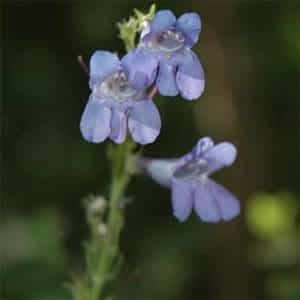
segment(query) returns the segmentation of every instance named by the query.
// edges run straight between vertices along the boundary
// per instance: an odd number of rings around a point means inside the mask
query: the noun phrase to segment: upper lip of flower
[[[171,31],[178,34],[178,36],[172,36],[179,40],[178,41],[191,48],[198,40],[201,29],[201,19],[197,13],[186,13],[177,18],[172,11],[168,10],[159,10],[155,15],[148,28],[144,30],[144,32],[142,35],[142,41],[147,36],[156,36],[166,32]]]

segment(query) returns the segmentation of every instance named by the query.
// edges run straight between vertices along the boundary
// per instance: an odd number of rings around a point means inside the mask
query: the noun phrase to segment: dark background
[[[145,155],[156,157],[176,157],[190,150],[200,137],[210,135],[217,141],[228,140],[237,145],[239,152],[237,161],[232,167],[217,174],[216,179],[238,196],[242,205],[242,214],[231,222],[214,225],[202,223],[194,216],[183,224],[178,224],[171,214],[170,193],[144,177],[135,178],[127,193],[135,200],[127,207],[125,228],[122,235],[121,247],[125,258],[120,277],[114,286],[116,299],[183,299],[224,299],[232,300],[272,299],[295,300],[300,299],[300,277],[299,172],[300,28],[300,1],[252,0],[156,1],[158,9],[171,9],[178,16],[185,12],[194,11],[200,14],[203,26],[199,42],[194,48],[204,66],[207,84],[205,93],[198,101],[192,102],[156,97],[163,121],[162,131],[156,142],[144,148]],[[126,0],[70,1],[41,1],[9,0],[1,3],[2,43],[2,98],[1,124],[2,128],[2,183],[0,237],[1,257],[1,300],[68,300],[70,295],[64,285],[83,262],[82,240],[88,238],[81,198],[90,193],[107,192],[110,176],[105,144],[95,145],[86,143],[82,138],[79,129],[79,120],[89,94],[86,77],[76,62],[77,55],[82,54],[87,60],[95,49],[124,52],[115,23],[130,15],[134,7],[147,11],[151,1]]]

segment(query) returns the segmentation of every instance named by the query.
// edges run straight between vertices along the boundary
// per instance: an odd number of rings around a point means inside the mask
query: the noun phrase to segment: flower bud
[[[103,223],[102,223],[98,225],[97,229],[97,233],[98,233],[100,237],[105,237],[107,234],[107,226]]]
[[[86,201],[87,214],[88,218],[89,219],[93,217],[93,216],[105,214],[104,213],[107,207],[107,200],[102,196],[97,195],[99,196],[90,195]]]

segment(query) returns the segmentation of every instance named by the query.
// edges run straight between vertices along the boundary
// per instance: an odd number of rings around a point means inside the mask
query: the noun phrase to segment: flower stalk
[[[123,208],[121,208],[121,201],[124,196],[125,190],[130,181],[131,175],[127,168],[127,161],[135,145],[129,140],[124,143],[110,150],[110,155],[112,167],[112,180],[109,203],[109,210],[107,220],[107,234],[103,242],[99,257],[98,258],[98,262],[93,275],[90,296],[91,294],[90,300],[99,300],[101,296],[106,283],[113,279],[117,270],[116,270],[120,261],[119,246],[119,240],[120,234],[123,224]]]
[[[99,300],[106,299],[106,291],[107,286],[116,276],[120,267],[121,259],[119,244],[120,235],[124,222],[124,206],[122,202],[125,198],[125,191],[134,172],[132,169],[131,161],[136,144],[131,139],[127,138],[124,143],[117,145],[108,144],[108,156],[111,162],[111,175],[112,179],[110,189],[108,202],[102,197],[97,197],[91,196],[86,202],[86,213],[91,235],[89,241],[85,244],[86,270],[84,276],[75,278],[71,288],[74,300]],[[118,23],[118,27],[120,31],[120,37],[123,41],[127,52],[135,47],[137,33],[138,34],[143,28],[144,23],[152,19],[155,12],[155,5],[152,5],[148,14],[145,15],[135,9],[135,16]],[[78,56],[78,61],[84,72],[89,76],[90,70],[83,60],[82,56]],[[157,93],[155,91],[151,98]]]
[[[89,76],[89,71],[88,67],[85,62],[82,56],[80,54],[77,58],[77,60],[82,69],[87,76]]]

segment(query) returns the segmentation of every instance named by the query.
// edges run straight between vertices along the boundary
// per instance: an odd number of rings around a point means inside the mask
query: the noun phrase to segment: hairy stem
[[[130,180],[130,175],[126,169],[126,161],[131,152],[131,148],[128,141],[116,147],[113,151],[111,159],[112,163],[112,180],[109,203],[109,210],[107,222],[107,235],[103,243],[99,258],[93,275],[91,289],[91,296],[90,300],[99,300],[102,294],[106,283],[114,277],[114,270],[119,254],[119,238],[123,223],[123,210],[121,207],[121,203],[126,188]]]

